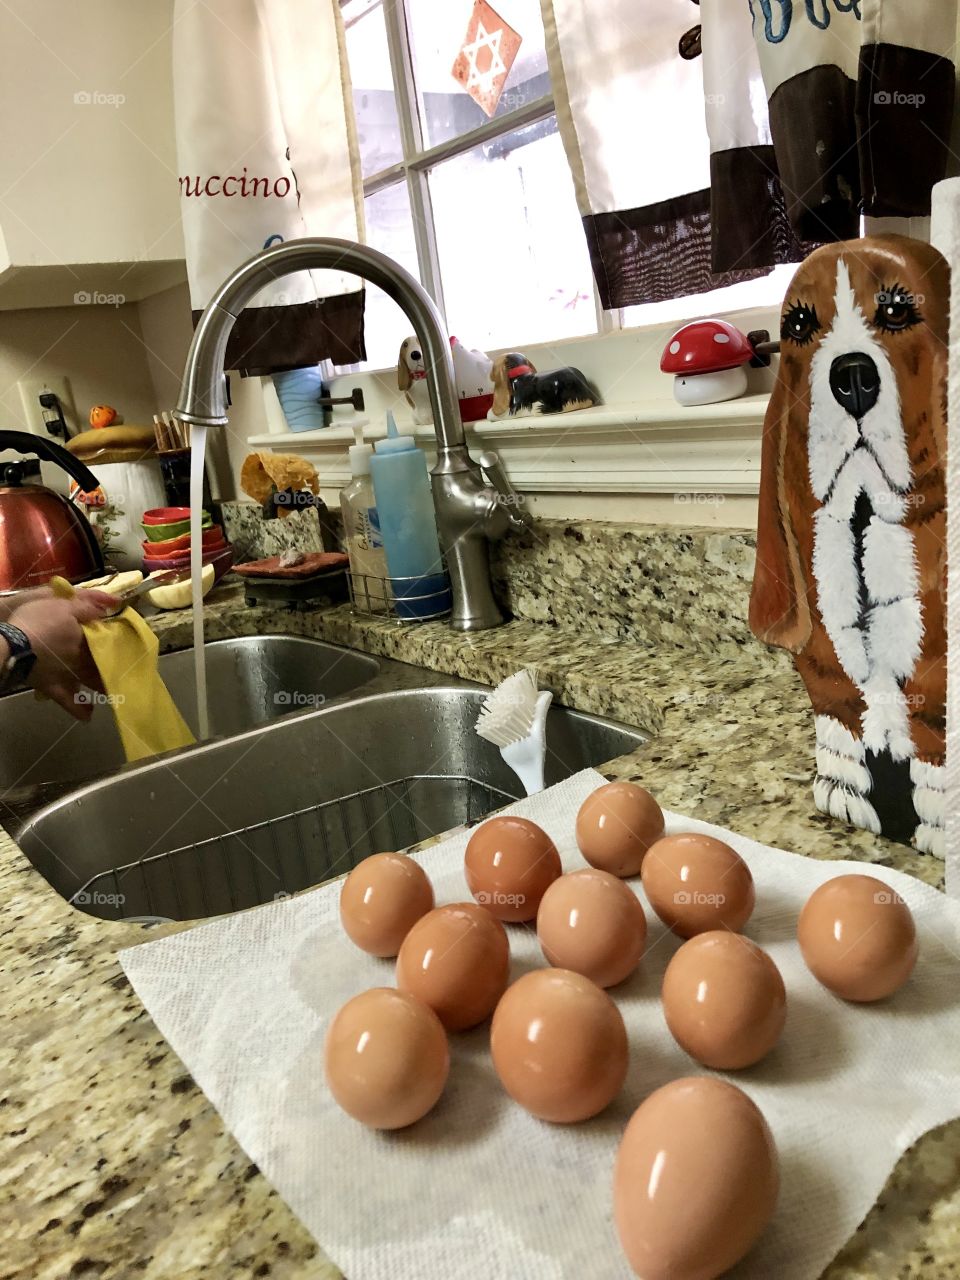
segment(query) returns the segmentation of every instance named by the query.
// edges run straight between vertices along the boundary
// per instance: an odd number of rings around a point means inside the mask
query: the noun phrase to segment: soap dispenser
[[[353,427],[356,443],[347,450],[352,480],[339,494],[344,531],[345,547],[349,558],[354,602],[359,608],[372,613],[389,613],[391,596],[386,559],[371,476],[372,446],[363,442],[363,426],[358,424]]]
[[[441,615],[451,609],[450,585],[441,556],[426,457],[410,436],[400,436],[393,414],[387,411],[387,438],[377,442],[370,466],[395,611],[400,618],[411,620]]]

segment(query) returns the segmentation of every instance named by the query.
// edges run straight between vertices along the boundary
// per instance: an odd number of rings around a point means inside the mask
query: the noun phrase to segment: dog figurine
[[[760,639],[791,651],[815,712],[816,752],[815,804],[837,818],[943,857],[945,840],[946,558],[945,466],[949,267],[934,247],[898,235],[883,235],[821,247],[796,272],[783,308],[779,372],[763,428],[756,566],[750,605],[750,627]]]
[[[600,397],[577,368],[565,367],[540,373],[525,356],[517,352],[510,352],[493,361],[492,377],[494,386],[493,404],[487,416],[490,421],[526,413],[552,414],[588,408],[600,403]]]
[[[454,335],[449,339],[458,399],[462,421],[467,422],[484,419],[493,402],[494,387],[491,378],[491,359],[485,352],[465,347]],[[415,426],[432,423],[432,409],[429,402],[424,356],[418,339],[412,335],[401,344],[398,362],[398,386],[411,408]]]
[[[425,425],[431,423],[433,417],[429,397],[424,356],[418,338],[411,336],[401,342],[397,368],[397,383],[412,411],[414,425]]]

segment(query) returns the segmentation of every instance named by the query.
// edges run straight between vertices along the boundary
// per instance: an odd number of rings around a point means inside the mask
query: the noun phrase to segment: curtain
[[[176,0],[173,33],[174,95],[180,194],[190,291],[195,321],[220,283],[238,265],[271,242],[312,235],[362,239],[362,201],[351,112],[346,104],[339,8],[335,0]],[[239,317],[230,338],[225,367],[253,374],[314,365],[324,358],[349,364],[363,359],[363,292],[357,278],[329,270],[287,276],[262,291]]]
[[[773,265],[802,257],[785,215],[763,110],[742,110],[763,96],[756,50],[752,42],[747,0],[705,0],[700,9],[688,0],[541,0],[548,57],[560,131],[571,168],[602,306],[611,308],[684,296],[763,275]],[[729,198],[731,240],[715,240],[712,213],[713,179]],[[683,58],[678,50],[682,36],[702,19],[704,58]],[[711,42],[711,28],[728,16],[740,17],[729,35],[739,52],[729,57],[723,45]],[[732,140],[740,144],[740,170],[716,162],[712,153]],[[762,237],[739,226],[739,187],[750,190],[750,225],[762,227]],[[715,96],[711,120],[709,134],[705,117],[705,78]]]
[[[875,217],[929,216],[932,185],[944,177],[954,102],[957,0],[750,0],[768,104],[770,127],[791,220],[799,233],[813,239],[840,239],[858,235],[860,213]]]
[[[930,186],[943,175],[953,104],[956,0],[703,0],[699,8],[688,0],[541,0],[559,126],[569,160],[601,301],[608,308],[685,296],[761,275],[778,263],[799,261],[820,242],[858,235],[860,214],[909,216],[929,211]]]

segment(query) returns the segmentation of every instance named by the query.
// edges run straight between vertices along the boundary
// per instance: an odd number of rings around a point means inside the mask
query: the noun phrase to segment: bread
[[[82,461],[94,460],[107,461],[135,460],[145,454],[152,455],[157,451],[153,426],[120,425],[86,431],[71,438],[66,444],[67,450]],[[104,455],[108,452],[112,453],[118,450],[130,451],[130,456],[107,459]]]

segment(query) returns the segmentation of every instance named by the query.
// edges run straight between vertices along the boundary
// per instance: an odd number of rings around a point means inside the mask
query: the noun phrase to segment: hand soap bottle
[[[441,557],[426,458],[411,436],[399,436],[392,412],[387,412],[388,436],[376,444],[371,464],[371,473],[396,615],[406,619],[421,619],[449,612],[451,605],[449,581]]]
[[[363,442],[363,427],[354,426],[355,444],[347,451],[353,480],[341,491],[340,500],[346,550],[349,557],[353,599],[358,608],[371,613],[389,613],[391,596],[385,552],[371,477],[372,446]]]

